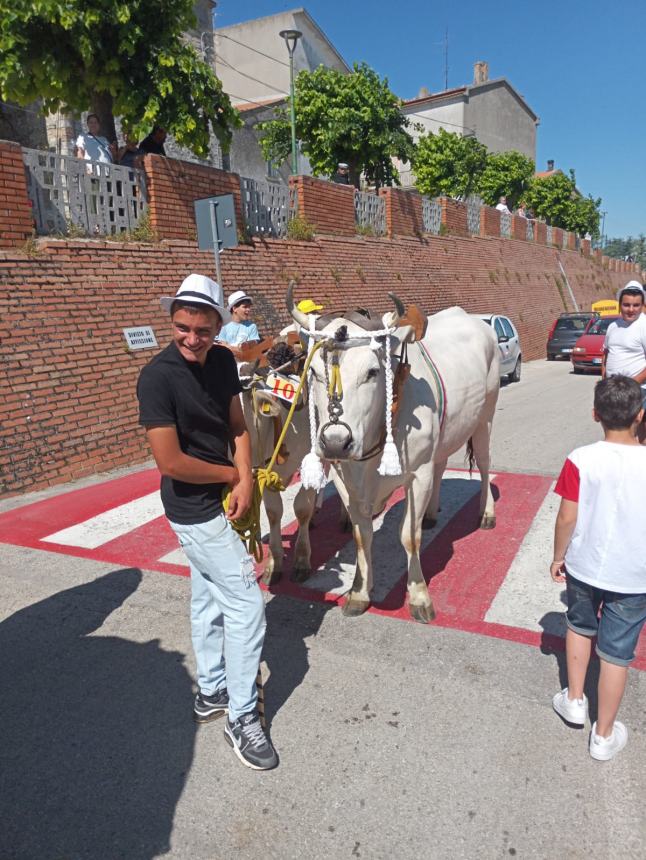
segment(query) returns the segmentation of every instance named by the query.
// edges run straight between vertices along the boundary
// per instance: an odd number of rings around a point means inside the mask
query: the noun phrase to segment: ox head
[[[396,295],[390,294],[395,310],[375,319],[355,312],[314,318],[299,311],[293,300],[293,289],[291,283],[287,295],[287,306],[304,339],[310,336],[317,342],[324,341],[311,361],[310,392],[315,411],[315,422],[311,422],[316,434],[313,450],[322,458],[334,461],[361,461],[381,453],[387,436],[387,419],[392,403],[392,376],[396,360],[394,356],[402,343],[415,337],[411,326],[397,327],[405,309]]]

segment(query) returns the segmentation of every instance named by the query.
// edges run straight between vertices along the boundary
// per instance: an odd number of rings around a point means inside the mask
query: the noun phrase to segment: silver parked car
[[[509,318],[503,315],[488,313],[486,314],[472,314],[481,319],[492,327],[497,337],[500,353],[500,376],[508,378],[510,382],[520,382],[521,372],[522,354],[518,332]]]

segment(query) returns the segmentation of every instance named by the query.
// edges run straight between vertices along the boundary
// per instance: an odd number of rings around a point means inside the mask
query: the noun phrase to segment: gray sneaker
[[[211,696],[205,694],[200,691],[196,694],[194,705],[194,720],[198,723],[205,723],[219,718],[225,715],[228,710],[229,697],[225,687]]]
[[[627,730],[624,724],[618,721],[614,721],[612,734],[607,738],[596,735],[596,722],[593,724],[590,736],[589,747],[590,754],[594,759],[604,761],[609,760],[624,748],[627,742]]]
[[[255,711],[243,715],[232,723],[227,717],[224,729],[225,740],[232,746],[236,755],[245,766],[258,770],[270,770],[278,765],[278,757],[260,722],[259,716]]]
[[[584,694],[582,699],[569,699],[567,686],[553,697],[553,707],[556,713],[568,724],[578,726],[583,726],[586,720],[588,707],[588,702],[587,698]]]

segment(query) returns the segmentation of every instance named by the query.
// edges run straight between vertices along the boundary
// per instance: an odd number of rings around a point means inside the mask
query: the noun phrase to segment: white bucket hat
[[[221,318],[223,324],[230,322],[231,318],[229,311],[224,307],[224,298],[221,286],[211,279],[205,276],[197,274],[191,274],[184,279],[174,297],[161,297],[160,302],[163,309],[170,312],[173,302],[177,300],[182,300],[197,305],[204,305],[217,311]]]

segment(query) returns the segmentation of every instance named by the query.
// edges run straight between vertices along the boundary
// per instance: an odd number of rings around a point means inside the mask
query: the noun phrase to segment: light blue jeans
[[[256,679],[266,627],[263,596],[255,578],[253,563],[242,542],[223,513],[208,522],[191,525],[170,523],[189,561],[192,587],[191,608],[192,641],[196,660],[198,685],[203,694],[211,695],[226,686],[229,696],[229,718],[233,721],[242,715],[256,709],[257,701]]]

